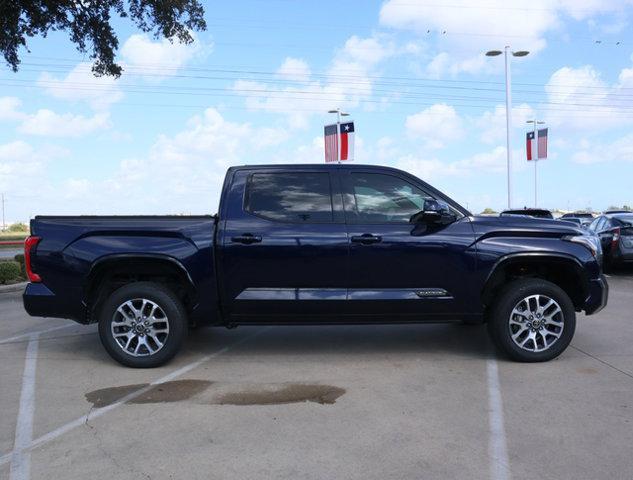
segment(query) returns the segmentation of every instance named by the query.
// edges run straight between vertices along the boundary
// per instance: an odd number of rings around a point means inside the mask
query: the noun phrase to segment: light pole
[[[336,133],[337,137],[337,162],[340,163],[341,156],[340,153],[340,147],[341,149],[340,142],[340,131],[341,117],[349,116],[349,113],[343,112],[342,112],[340,108],[338,108],[334,110],[329,110],[328,113],[336,113],[337,115],[337,129]]]
[[[527,51],[511,51],[509,46],[505,46],[503,52],[499,50],[490,50],[484,55],[492,57],[500,55],[504,53],[505,59],[505,63],[506,115],[506,130],[507,162],[507,183],[508,209],[512,208],[511,207],[511,132],[512,123],[511,120],[511,109],[512,105],[511,94],[511,73],[509,51],[513,57],[524,57],[530,53]]]
[[[537,171],[538,151],[538,147],[537,126],[545,123],[546,122],[534,120],[529,120],[525,123],[529,124],[533,124],[533,136],[532,155],[532,159],[534,163],[534,203],[535,209],[537,206]]]

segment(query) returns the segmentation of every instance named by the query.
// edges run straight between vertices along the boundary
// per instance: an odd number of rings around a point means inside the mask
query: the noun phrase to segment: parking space
[[[304,327],[241,327],[237,329],[199,329],[191,332],[186,348],[170,365],[152,370],[133,370],[116,365],[102,349],[94,326],[83,327],[61,320],[33,319],[23,312],[19,293],[0,294],[0,478],[152,478],[320,479],[329,478],[521,479],[526,478],[629,479],[633,470],[633,313],[633,275],[620,273],[609,278],[611,290],[609,307],[593,317],[580,316],[573,345],[557,360],[542,364],[518,364],[495,358],[484,327],[453,325]],[[29,408],[29,367],[34,372],[32,401]]]

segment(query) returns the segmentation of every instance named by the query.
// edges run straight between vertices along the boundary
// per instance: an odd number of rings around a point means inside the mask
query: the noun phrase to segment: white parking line
[[[29,341],[26,351],[26,356],[22,380],[22,388],[20,398],[20,402],[15,433],[14,448],[11,456],[10,473],[10,480],[28,480],[30,477],[30,447],[32,442],[33,428],[33,421],[35,402],[35,391],[36,369],[38,345],[38,334],[32,334]]]
[[[76,428],[86,424],[88,420],[97,418],[119,407],[129,401],[142,395],[155,386],[172,380],[196,368],[202,364],[257,336],[269,328],[264,328],[242,339],[211,354],[207,355],[196,361],[188,364],[152,382],[147,386],[130,393],[116,402],[101,408],[92,409],[89,413],[67,423],[56,429],[45,434],[34,440],[22,450],[22,452],[29,451],[51,441]],[[16,450],[0,456],[0,466],[5,464],[11,459]],[[29,478],[27,477],[18,477],[21,478]]]
[[[33,332],[30,332],[3,339],[0,340],[0,345],[31,337],[33,335],[39,335],[50,332],[79,325],[73,322],[74,323],[70,324],[53,327],[46,329]]]
[[[492,480],[510,480],[510,464],[507,449],[504,421],[503,406],[499,381],[498,367],[496,359],[489,359],[487,362],[487,374],[489,409],[489,446],[490,476]]]

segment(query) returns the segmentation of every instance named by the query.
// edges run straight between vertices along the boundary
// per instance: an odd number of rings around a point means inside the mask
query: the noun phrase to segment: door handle
[[[359,236],[353,236],[351,237],[351,241],[355,243],[360,243],[364,245],[367,245],[381,242],[382,241],[382,237],[380,236],[367,233],[364,234]]]
[[[262,241],[262,237],[260,236],[255,236],[251,234],[245,234],[243,235],[231,237],[231,241],[235,243],[249,244],[258,243]]]

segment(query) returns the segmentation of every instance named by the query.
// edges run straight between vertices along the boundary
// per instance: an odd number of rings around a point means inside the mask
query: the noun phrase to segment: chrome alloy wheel
[[[116,343],[126,354],[136,357],[148,356],[153,355],[163,348],[169,334],[169,320],[161,307],[153,301],[142,298],[137,298],[125,302],[116,309],[111,322],[111,333]]]
[[[510,315],[509,324],[510,335],[514,343],[522,349],[532,352],[541,352],[550,348],[561,336],[564,326],[564,318],[561,307],[554,299],[544,295],[531,295],[519,301],[515,306]]]

